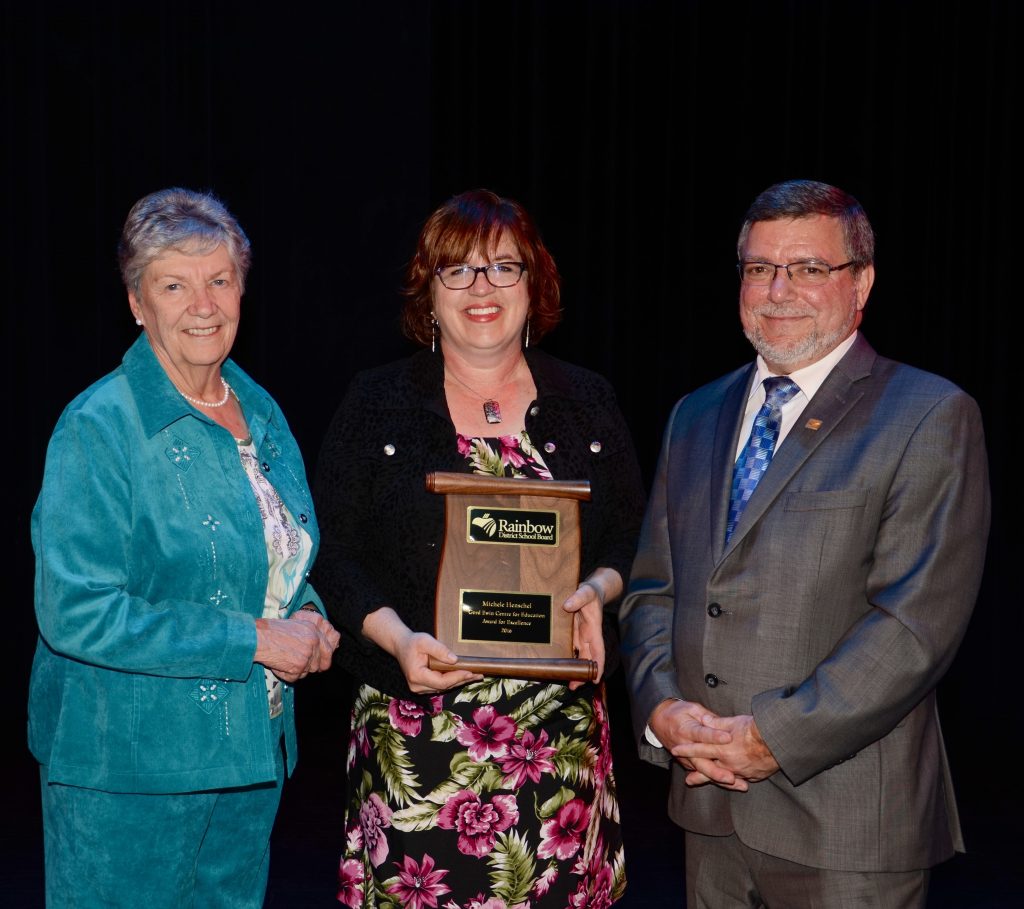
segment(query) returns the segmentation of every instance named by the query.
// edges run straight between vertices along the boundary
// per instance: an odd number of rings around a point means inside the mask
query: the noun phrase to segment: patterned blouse
[[[287,604],[291,601],[303,579],[302,569],[308,559],[312,544],[311,538],[295,520],[260,467],[252,438],[236,440],[242,465],[258,503],[267,547],[269,572],[263,619],[283,619]],[[283,710],[281,682],[271,670],[264,668],[271,718],[279,716]]]
[[[517,435],[467,438],[461,434],[457,435],[458,451],[465,457],[475,473],[507,478],[553,479],[539,451],[535,449],[525,429]]]

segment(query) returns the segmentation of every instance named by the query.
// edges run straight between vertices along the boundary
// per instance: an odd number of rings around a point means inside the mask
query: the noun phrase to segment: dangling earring
[[[530,322],[528,318],[526,325],[525,339],[525,343],[524,348],[529,350],[530,338]]]
[[[436,354],[436,342],[438,330],[438,323],[435,315],[432,311],[430,314],[431,318],[431,352]]]

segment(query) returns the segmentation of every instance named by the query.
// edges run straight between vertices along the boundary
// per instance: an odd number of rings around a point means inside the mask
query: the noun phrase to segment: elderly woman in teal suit
[[[40,631],[30,689],[29,739],[41,768],[47,906],[260,907],[266,887],[269,837],[284,778],[296,759],[292,682],[328,667],[338,639],[306,577],[319,543],[317,526],[299,449],[276,402],[228,358],[237,329],[250,251],[246,235],[220,202],[207,194],[174,188],[149,195],[133,206],[122,233],[118,256],[132,314],[143,330],[119,367],[72,400],[60,418],[49,445],[42,489],[31,520],[36,560],[35,608]]]

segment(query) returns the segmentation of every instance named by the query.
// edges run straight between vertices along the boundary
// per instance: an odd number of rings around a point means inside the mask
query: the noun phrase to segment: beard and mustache
[[[782,367],[795,364],[808,365],[820,359],[836,347],[851,334],[857,323],[858,311],[854,297],[842,323],[830,331],[822,332],[815,321],[811,322],[810,329],[801,335],[769,341],[761,328],[761,318],[806,316],[812,319],[819,313],[814,309],[783,304],[764,303],[751,310],[743,329],[745,337],[766,362]]]

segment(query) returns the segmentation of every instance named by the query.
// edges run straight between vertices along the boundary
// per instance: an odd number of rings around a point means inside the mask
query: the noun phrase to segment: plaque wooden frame
[[[590,500],[590,482],[509,479],[460,473],[434,472],[425,477],[428,491],[445,495],[446,531],[437,583],[435,610],[435,636],[458,655],[458,663],[448,664],[430,658],[429,668],[436,671],[463,669],[487,675],[519,678],[596,681],[597,662],[579,658],[573,647],[573,616],[560,606],[578,588],[580,567],[580,539],[579,502]]]

